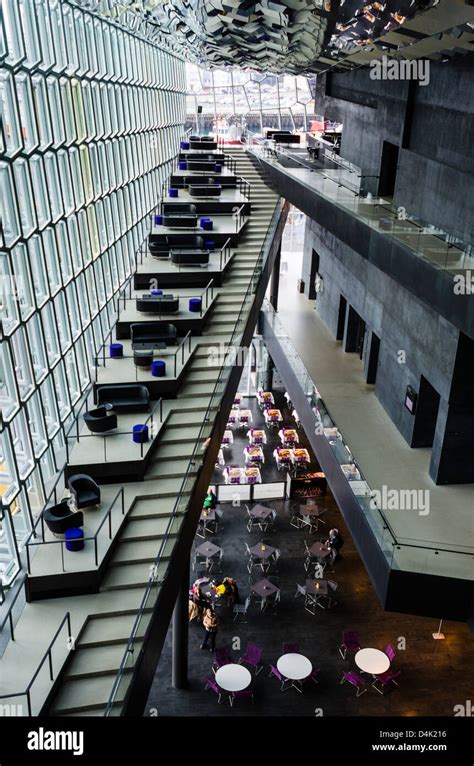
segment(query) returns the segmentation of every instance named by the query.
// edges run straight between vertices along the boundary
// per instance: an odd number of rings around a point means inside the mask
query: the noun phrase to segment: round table
[[[250,671],[242,665],[230,663],[223,666],[218,669],[215,675],[215,680],[219,687],[225,691],[232,692],[242,691],[250,685],[252,678]]]
[[[373,675],[379,675],[384,673],[390,668],[390,661],[387,655],[383,651],[372,648],[365,648],[358,651],[355,655],[354,660],[359,669]]]
[[[295,685],[295,682],[300,682],[311,674],[312,670],[312,664],[310,660],[303,655],[296,653],[288,653],[281,656],[277,662],[277,668],[281,675],[292,681],[292,686],[301,692],[301,689],[299,685]]]

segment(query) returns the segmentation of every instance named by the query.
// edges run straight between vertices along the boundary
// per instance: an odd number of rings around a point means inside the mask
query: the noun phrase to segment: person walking
[[[216,614],[212,608],[209,607],[205,609],[203,617],[203,624],[205,631],[205,636],[200,648],[205,649],[209,648],[211,652],[215,652],[215,647],[217,632],[219,625],[219,620]],[[208,642],[210,642],[210,646],[208,648]]]

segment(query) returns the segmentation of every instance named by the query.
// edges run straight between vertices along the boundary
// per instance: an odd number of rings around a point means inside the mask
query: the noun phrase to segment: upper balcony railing
[[[278,165],[278,170],[294,178],[311,191],[315,192],[351,213],[366,224],[403,245],[419,257],[430,262],[434,266],[455,275],[470,270],[474,270],[474,251],[472,243],[464,242],[455,236],[412,214],[404,208],[393,206],[389,200],[374,195],[374,181],[379,177],[368,174],[354,166],[349,167],[339,158],[340,167],[318,169],[312,168],[305,162],[300,161],[292,154],[290,159],[300,167],[290,168],[279,164],[277,158],[264,145],[251,147],[256,156]]]

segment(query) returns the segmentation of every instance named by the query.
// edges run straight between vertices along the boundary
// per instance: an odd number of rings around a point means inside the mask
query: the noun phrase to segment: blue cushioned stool
[[[166,373],[166,365],[165,361],[161,360],[156,360],[152,362],[151,369],[151,373],[153,377],[164,377]]]
[[[119,343],[113,343],[109,345],[109,354],[110,358],[122,358],[123,356],[123,344]]]
[[[154,216],[154,221],[155,225],[162,225],[163,223],[163,216],[160,214],[158,214]]]
[[[210,251],[215,249],[216,245],[216,243],[212,241],[206,241],[205,244],[205,249]]]
[[[162,295],[163,293],[163,291],[158,289],[152,289],[150,292],[151,295]]]
[[[189,301],[189,311],[192,312],[196,313],[201,311],[201,298],[190,298]]]
[[[187,141],[182,141],[181,140],[180,145],[181,150],[186,151],[190,149],[190,143]]]
[[[178,196],[178,188],[174,187],[170,187],[169,190],[169,194],[170,198],[177,198]]]
[[[133,442],[138,444],[142,444],[147,442],[149,438],[149,433],[148,426],[143,424],[138,424],[133,427]]]
[[[217,173],[221,173],[222,171],[222,164],[218,163],[216,163],[215,166],[215,172]]]
[[[65,542],[66,550],[73,552],[81,551],[84,547],[84,533],[83,529],[79,528],[71,528],[66,530],[65,529],[64,538]]]
[[[214,230],[213,229],[213,221],[209,218],[201,218],[200,223],[201,228],[206,231]]]
[[[186,170],[187,166],[187,162],[185,161],[179,161],[178,168],[180,170]]]

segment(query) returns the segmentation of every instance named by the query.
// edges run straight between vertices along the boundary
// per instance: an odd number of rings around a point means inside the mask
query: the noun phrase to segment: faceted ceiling
[[[396,50],[399,55],[410,58],[418,56],[413,44],[432,35],[431,29],[419,31],[418,17],[431,16],[431,27],[441,17],[440,12],[455,17],[458,10],[466,8],[463,0],[386,0],[382,2],[365,2],[358,0],[262,0],[255,2],[244,0],[80,0],[83,5],[157,41],[163,41],[188,59],[209,68],[231,66],[270,72],[313,73],[333,68],[344,69],[362,65],[383,52]],[[456,28],[456,40],[473,31],[470,23]],[[384,43],[399,31],[407,35],[401,42]],[[417,31],[410,38],[409,23],[417,24]],[[443,31],[449,19],[441,24]],[[357,55],[364,50],[368,55]]]

